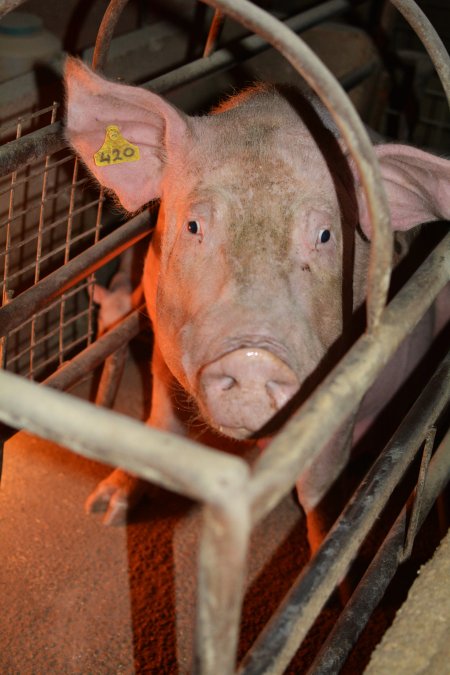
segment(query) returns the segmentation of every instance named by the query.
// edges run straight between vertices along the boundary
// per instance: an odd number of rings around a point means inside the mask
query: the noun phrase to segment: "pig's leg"
[[[85,508],[88,513],[101,512],[105,513],[103,520],[105,525],[116,525],[126,523],[127,515],[131,508],[138,502],[149,487],[147,482],[121,469],[117,468],[100,483],[86,501]],[[175,382],[162,357],[158,348],[155,343],[152,360],[152,405],[150,417],[147,423],[151,426],[182,435],[186,435],[186,427],[177,415],[173,402],[173,394]]]
[[[106,525],[121,525],[126,523],[127,515],[129,511],[140,499],[145,491],[146,486],[144,481],[130,474],[119,468],[117,468],[103,480],[100,482],[85,502],[85,509],[87,513],[104,513],[103,522]]]
[[[335,435],[312,464],[301,476],[296,483],[296,487],[299,500],[306,514],[308,540],[312,557],[316,553],[327,533],[332,523],[329,513],[329,505],[324,507],[323,498],[339,475],[349,459],[351,448],[354,423],[354,418],[351,419]]]

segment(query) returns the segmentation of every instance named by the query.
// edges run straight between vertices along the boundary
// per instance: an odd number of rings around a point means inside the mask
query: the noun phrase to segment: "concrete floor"
[[[190,673],[195,597],[196,548],[200,524],[200,509],[188,500],[164,491],[152,492],[133,513],[126,527],[104,527],[99,517],[84,514],[83,503],[98,481],[107,475],[110,468],[82,458],[58,446],[21,432],[6,443],[3,476],[0,492],[0,672],[6,675],[51,674],[168,673]],[[293,497],[289,497],[254,531],[248,569],[248,587],[243,613],[240,656],[244,654],[279,603],[308,557],[303,518]],[[343,672],[347,675],[362,672],[373,648],[392,619],[398,604],[391,594],[384,606],[378,609]],[[288,671],[293,674],[304,672],[337,615],[337,607],[331,603],[323,612]],[[145,405],[139,368],[130,360],[116,406],[121,411],[139,417]],[[78,390],[78,395],[86,395],[87,384]],[[425,553],[416,562],[416,567],[429,554]]]

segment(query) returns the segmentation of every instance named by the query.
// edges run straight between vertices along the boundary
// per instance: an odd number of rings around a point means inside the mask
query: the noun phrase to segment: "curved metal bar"
[[[390,0],[392,3],[410,25],[422,42],[426,49],[435,67],[450,106],[450,57],[441,39],[427,17],[414,0]]]
[[[116,24],[124,8],[129,0],[111,0],[106,10],[99,28],[96,41],[92,63],[92,68],[96,71],[101,73],[104,69],[109,49]]]

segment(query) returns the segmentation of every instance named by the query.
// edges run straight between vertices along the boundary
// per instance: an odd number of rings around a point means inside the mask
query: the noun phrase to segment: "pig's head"
[[[126,210],[135,211],[154,198],[161,198],[160,214],[144,273],[144,288],[159,347],[172,374],[194,398],[208,424],[232,437],[244,438],[258,431],[296,394],[327,359],[333,344],[338,344],[345,328],[346,317],[363,298],[368,244],[357,229],[359,188],[334,136],[323,125],[317,133],[317,117],[306,100],[302,112],[274,88],[257,87],[229,100],[210,116],[187,117],[157,95],[141,89],[108,82],[72,59],[67,66],[68,113],[67,128],[68,138],[99,182],[114,192]],[[448,163],[396,145],[393,158],[386,149],[379,152],[387,169],[388,187],[402,207],[414,199],[421,208],[410,208],[400,228],[445,215],[437,205],[434,183],[448,171]],[[119,126],[121,137],[139,150],[139,161],[96,164],[93,157],[103,145],[107,126]],[[415,165],[428,174],[425,191],[412,180]],[[398,197],[398,183],[403,171],[407,178]],[[367,218],[361,220],[368,233]]]

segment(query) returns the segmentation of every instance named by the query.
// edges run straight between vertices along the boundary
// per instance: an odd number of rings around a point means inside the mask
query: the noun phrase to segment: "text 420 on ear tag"
[[[121,134],[118,126],[114,125],[109,125],[106,129],[106,134],[104,142],[102,146],[94,155],[94,161],[97,166],[108,166],[113,164],[117,164],[125,162],[133,162],[140,159],[139,148],[125,139]]]

